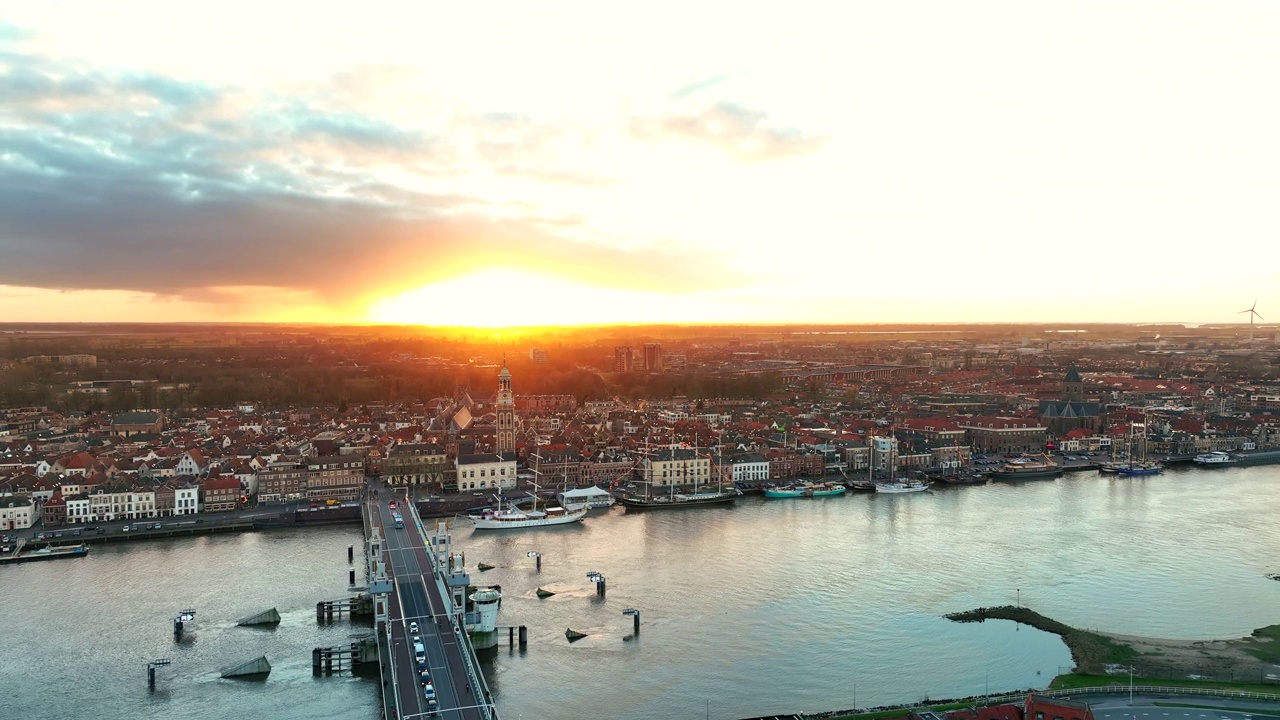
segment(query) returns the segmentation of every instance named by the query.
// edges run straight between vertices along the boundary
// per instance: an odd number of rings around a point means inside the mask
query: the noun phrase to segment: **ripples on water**
[[[93,546],[86,558],[32,563],[0,568],[0,602],[5,618],[4,652],[0,654],[0,717],[17,719],[60,718],[128,719],[261,718],[369,720],[377,716],[376,683],[348,678],[312,679],[309,656],[313,647],[349,643],[354,627],[344,622],[325,627],[315,624],[315,602],[347,596],[346,546],[362,541],[357,525],[339,528],[296,530]],[[220,680],[219,668],[266,655],[274,668],[266,682]],[[283,618],[276,629],[235,627],[238,619],[275,606]],[[197,610],[196,620],[180,644],[173,641],[172,617],[185,607]],[[156,693],[147,692],[146,663],[161,657],[174,663],[158,670]]]
[[[1126,479],[1082,473],[1051,481],[941,489],[930,494],[783,500],[743,498],[736,507],[641,514],[614,509],[576,526],[527,532],[475,533],[461,527],[454,538],[472,567],[481,560],[499,566],[472,579],[505,589],[500,624],[530,626],[530,645],[524,654],[502,647],[487,667],[504,718],[701,718],[736,718],[779,712],[813,712],[1041,686],[1071,662],[1058,638],[1002,621],[961,626],[941,618],[946,612],[1020,601],[1067,623],[1125,633],[1201,639],[1238,636],[1280,620],[1280,584],[1263,577],[1278,570],[1280,468],[1237,468],[1215,471],[1176,470],[1156,478]],[[350,625],[315,626],[314,603],[345,595],[345,546],[360,537],[353,527],[98,547],[84,560],[37,563],[0,570],[0,595],[18,635],[0,659],[0,698],[17,697],[25,717],[85,715],[85,708],[103,706],[101,717],[373,717],[377,706],[374,682],[310,678],[310,648],[345,642]],[[216,667],[264,652],[276,668],[264,684],[229,683],[216,678]],[[195,642],[174,648],[168,622],[183,605],[199,609]],[[286,618],[275,632],[234,628],[234,619],[276,605]],[[169,655],[176,665],[160,671],[162,691],[151,697],[145,691],[145,660]],[[595,569],[608,577],[608,598],[599,600],[585,574]],[[628,606],[642,610],[642,637],[624,643],[631,629]],[[591,634],[570,646],[563,636],[568,627]],[[560,593],[543,601],[534,596],[538,586]],[[540,575],[526,552],[544,555]]]

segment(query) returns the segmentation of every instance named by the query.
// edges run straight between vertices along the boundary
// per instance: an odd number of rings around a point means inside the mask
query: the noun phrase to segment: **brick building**
[[[240,481],[234,477],[206,480],[201,486],[204,497],[203,505],[205,512],[219,512],[235,510],[239,506],[242,489]]]
[[[965,430],[968,443],[975,451],[1000,453],[1023,452],[1042,452],[1048,439],[1048,428],[1035,420],[1026,418],[1004,417],[974,417],[961,420],[956,423]]]

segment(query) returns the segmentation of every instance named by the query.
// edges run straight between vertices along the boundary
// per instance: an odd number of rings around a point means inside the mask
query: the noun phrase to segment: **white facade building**
[[[493,489],[501,488],[506,489],[514,488],[517,482],[515,453],[488,453],[484,454],[459,456],[455,462],[459,491]]]
[[[89,505],[87,517],[81,522],[101,522],[125,519],[155,518],[157,514],[154,490],[131,489],[118,492],[96,491],[88,496]],[[72,521],[71,516],[72,501],[68,500],[68,522]]]
[[[175,488],[174,510],[173,511],[174,515],[189,515],[198,513],[200,511],[199,502],[199,486],[192,485],[188,486]]]
[[[644,480],[652,486],[705,484],[713,482],[710,470],[710,458],[698,455],[692,448],[669,448],[656,451],[642,461],[642,471]]]
[[[90,510],[90,499],[85,495],[84,497],[70,498],[66,499],[67,515],[66,522],[69,524],[80,524],[88,522]]]
[[[760,482],[769,480],[769,462],[761,457],[754,456],[743,460],[737,460],[732,463],[732,478],[734,482]]]
[[[34,523],[37,514],[33,503],[29,500],[9,497],[0,500],[0,531],[6,531],[30,528]]]

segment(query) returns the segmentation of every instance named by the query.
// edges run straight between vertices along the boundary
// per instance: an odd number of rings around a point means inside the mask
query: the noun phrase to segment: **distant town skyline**
[[[725,3],[652,3],[626,8],[569,2],[472,6],[375,1],[360,5],[227,2],[211,7],[138,0],[68,2],[0,4],[0,315],[10,321],[251,321],[415,324],[482,327],[627,323],[1248,322],[1247,307],[1280,319],[1280,134],[1280,94],[1269,74],[1280,62],[1280,6],[1263,2],[1137,2],[811,3],[768,13]]]

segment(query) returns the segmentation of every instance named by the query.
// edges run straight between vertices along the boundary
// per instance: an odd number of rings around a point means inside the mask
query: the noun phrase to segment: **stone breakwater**
[[[948,619],[958,622],[980,622],[990,619],[1010,620],[1060,636],[1070,651],[1078,673],[1102,674],[1106,665],[1130,662],[1138,655],[1134,649],[1103,634],[1081,630],[1044,616],[1025,606],[1006,606],[986,607],[945,615]]]

